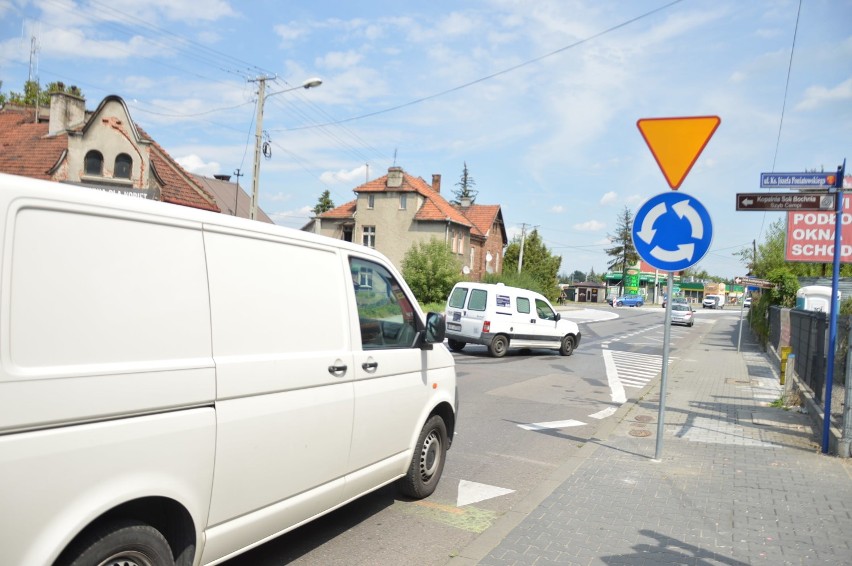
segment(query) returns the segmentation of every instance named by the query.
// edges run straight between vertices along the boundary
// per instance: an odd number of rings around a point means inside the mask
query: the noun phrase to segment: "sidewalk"
[[[591,440],[549,480],[447,563],[452,566],[485,565],[704,565],[852,564],[852,462],[819,453],[819,433],[805,414],[768,406],[782,395],[777,372],[746,330],[739,354],[730,325],[720,320],[691,350],[673,352],[668,376],[664,434],[660,461],[655,461],[660,385],[659,378],[643,391],[638,402],[627,402]]]

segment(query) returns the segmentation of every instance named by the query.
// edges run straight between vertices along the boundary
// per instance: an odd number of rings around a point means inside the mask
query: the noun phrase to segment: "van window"
[[[547,320],[555,320],[555,314],[554,312],[548,303],[540,299],[535,299],[537,313],[539,318]]]
[[[476,311],[485,311],[487,302],[487,291],[480,289],[475,289],[471,291],[471,295],[468,304],[468,309]]]
[[[451,308],[463,309],[464,307],[468,289],[463,287],[456,287],[452,292],[448,303]]]
[[[519,313],[530,314],[530,302],[528,298],[522,297],[518,297],[516,301],[517,306],[517,310]]]
[[[412,302],[406,295],[393,275],[384,266],[359,258],[350,258],[350,268],[358,309],[362,346],[363,350],[394,348],[408,348],[413,346],[417,331],[415,310]],[[362,281],[369,281],[369,285],[361,285]]]

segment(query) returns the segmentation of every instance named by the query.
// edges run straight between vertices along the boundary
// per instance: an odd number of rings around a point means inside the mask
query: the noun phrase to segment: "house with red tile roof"
[[[134,197],[150,199],[217,212],[221,211],[211,193],[185,170],[152,138],[134,123],[123,100],[116,95],[106,96],[94,111],[86,111],[84,99],[69,93],[53,92],[49,110],[8,105],[0,110],[0,172],[72,184]]]
[[[412,176],[399,167],[389,167],[387,174],[354,188],[356,199],[321,214],[310,221],[303,229],[335,238],[351,241],[374,248],[386,255],[397,267],[401,267],[405,254],[414,244],[435,238],[446,243],[458,258],[466,274],[473,280],[480,280],[486,272],[501,273],[503,252],[508,240],[499,205],[477,205],[467,201],[454,206],[441,195],[441,175],[433,175],[431,185],[421,178]]]

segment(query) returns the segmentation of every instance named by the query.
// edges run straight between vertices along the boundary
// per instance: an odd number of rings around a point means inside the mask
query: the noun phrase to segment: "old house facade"
[[[431,185],[419,177],[412,176],[399,167],[390,167],[387,174],[354,188],[356,199],[319,215],[302,229],[372,247],[386,255],[399,268],[407,251],[416,243],[425,243],[434,238],[446,243],[458,258],[463,270],[471,279],[478,280],[487,272],[499,273],[502,268],[503,251],[508,241],[499,205],[478,205],[468,202],[453,206],[441,194],[441,175],[433,175]]]

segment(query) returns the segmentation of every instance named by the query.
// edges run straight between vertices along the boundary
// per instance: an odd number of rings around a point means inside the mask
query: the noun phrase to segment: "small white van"
[[[706,295],[703,300],[702,304],[702,308],[719,309],[724,309],[725,303],[725,297],[721,295]]]
[[[0,503],[0,564],[20,566],[127,564],[158,566],[216,564],[394,481],[408,497],[430,496],[440,479],[455,426],[457,401],[454,361],[444,342],[443,314],[423,315],[408,286],[388,260],[370,248],[268,224],[173,205],[118,196],[64,184],[0,175]]]
[[[446,314],[446,334],[451,351],[460,352],[468,342],[487,346],[491,357],[503,357],[510,348],[541,348],[558,350],[563,356],[571,355],[580,342],[581,334],[576,323],[562,319],[545,297],[533,291],[497,284],[463,282],[455,285],[448,299]]]

